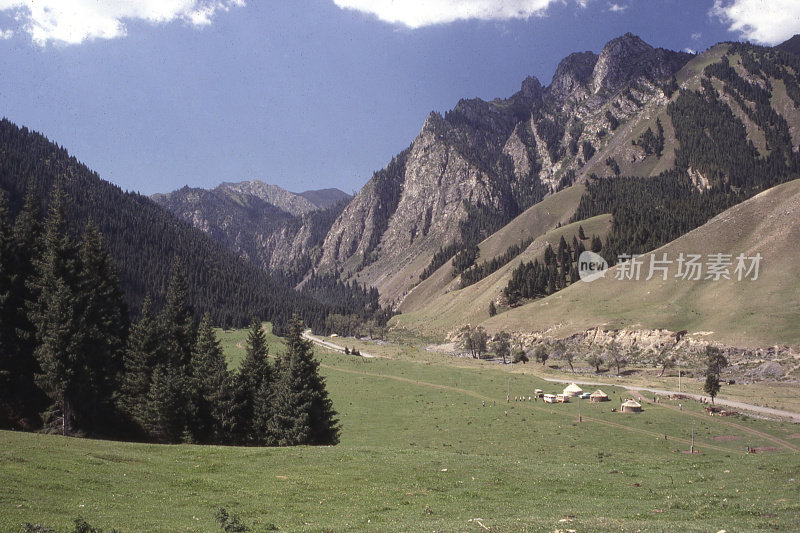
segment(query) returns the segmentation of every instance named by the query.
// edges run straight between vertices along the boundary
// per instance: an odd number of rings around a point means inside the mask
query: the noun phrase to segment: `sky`
[[[259,179],[294,192],[335,187],[352,194],[417,136],[429,112],[451,110],[461,98],[508,98],[530,74],[549,86],[558,62],[572,52],[589,50],[599,53],[608,41],[630,31],[656,47],[700,52],[721,41],[746,41],[773,46],[800,32],[800,3],[795,0],[99,0],[0,0],[0,116],[46,135],[107,180],[127,190],[150,194],[175,190],[184,186],[212,188],[223,182]]]

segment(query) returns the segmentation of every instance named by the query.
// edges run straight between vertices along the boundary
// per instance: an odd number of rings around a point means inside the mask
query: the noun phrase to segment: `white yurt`
[[[572,397],[577,396],[584,392],[579,386],[573,383],[563,389],[563,394]]]
[[[632,399],[628,399],[628,400],[624,402],[621,406],[621,410],[624,414],[624,412],[641,412],[642,408],[641,404]]]
[[[590,395],[590,401],[596,403],[602,402],[609,401],[609,396],[601,390],[599,389]]]

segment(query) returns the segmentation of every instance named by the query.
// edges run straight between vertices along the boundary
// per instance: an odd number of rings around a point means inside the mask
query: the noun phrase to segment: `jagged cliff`
[[[463,100],[443,116],[435,112],[428,116],[417,139],[383,170],[375,174],[334,223],[322,247],[322,256],[317,268],[325,271],[339,268],[360,281],[378,287],[385,302],[399,302],[440,247],[482,239],[546,195],[576,180],[585,164],[608,139],[609,127],[605,110],[613,107],[616,120],[624,121],[654,102],[666,102],[662,87],[690,59],[690,55],[653,48],[634,35],[627,34],[608,43],[599,55],[589,52],[572,54],[561,62],[548,88],[532,76],[523,82],[520,91],[508,98],[487,102],[479,99]]]

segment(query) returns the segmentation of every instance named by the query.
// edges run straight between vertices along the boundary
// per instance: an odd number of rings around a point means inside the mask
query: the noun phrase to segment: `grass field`
[[[72,520],[80,515],[93,526],[126,531],[220,531],[213,518],[220,505],[238,516],[254,531],[454,531],[458,532],[589,531],[791,531],[800,529],[800,429],[797,425],[749,419],[709,417],[693,402],[680,411],[672,404],[646,405],[643,414],[611,413],[626,393],[607,388],[613,401],[595,406],[582,401],[580,424],[577,403],[556,405],[513,401],[514,396],[531,394],[536,387],[555,392],[560,388],[501,365],[459,360],[457,366],[431,357],[421,361],[401,357],[369,359],[317,352],[343,429],[339,446],[274,449],[144,445],[0,431],[0,531],[20,531],[27,521],[71,532]],[[688,455],[693,423],[698,454]],[[745,454],[746,445],[760,449],[759,453]]]

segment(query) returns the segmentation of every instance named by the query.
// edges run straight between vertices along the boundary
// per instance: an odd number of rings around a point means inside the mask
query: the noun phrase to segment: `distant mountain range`
[[[302,255],[303,247],[312,245],[311,227],[320,215],[317,211],[341,208],[351,197],[338,189],[323,189],[296,194],[258,180],[223,184],[211,190],[185,187],[169,193],[152,195],[151,199],[178,217],[206,233],[243,257],[267,270],[291,270],[292,262]]]
[[[519,92],[504,100],[462,100],[446,114],[430,113],[412,144],[374,175],[336,217],[328,217],[330,228],[315,226],[313,240],[306,225],[272,216],[273,226],[264,225],[255,245],[260,250],[243,252],[229,235],[236,232],[228,227],[227,245],[250,257],[260,253],[259,263],[268,268],[340,273],[341,277],[379,288],[383,302],[399,305],[420,279],[420,273],[470,249],[542,199],[573,184],[616,175],[654,176],[670,172],[687,175],[700,187],[749,187],[784,181],[797,172],[795,156],[800,139],[799,85],[795,38],[773,49],[737,43],[722,43],[698,55],[655,48],[630,33],[608,42],[598,54],[590,51],[573,53],[561,61],[548,87],[532,76],[523,81]],[[199,227],[208,226],[213,214],[169,207]],[[769,167],[770,179],[759,173]],[[244,231],[236,237],[242,242],[248,232]]]

